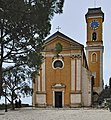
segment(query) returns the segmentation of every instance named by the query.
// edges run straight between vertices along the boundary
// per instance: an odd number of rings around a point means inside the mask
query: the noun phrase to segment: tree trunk
[[[13,94],[14,95],[12,90],[11,102],[12,110],[16,109],[15,108],[14,103],[14,98]]]
[[[0,35],[0,56],[1,54],[0,59],[0,98],[3,93],[2,85],[3,81],[3,75],[2,77],[3,73],[2,69],[3,65],[3,57],[4,49],[3,51],[4,46],[3,41],[3,37],[4,23],[4,18],[3,16],[3,21],[0,27],[1,32]]]
[[[11,102],[11,106],[12,108],[10,109],[14,110],[15,108],[13,100]]]
[[[0,65],[0,98],[3,92],[2,87],[3,80],[2,79],[2,67]]]

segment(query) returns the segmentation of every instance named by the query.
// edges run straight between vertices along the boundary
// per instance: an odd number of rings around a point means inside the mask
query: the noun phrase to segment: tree
[[[41,65],[43,56],[39,53],[43,50],[42,46],[44,41],[44,39],[49,33],[51,28],[51,24],[50,22],[53,17],[55,13],[62,13],[62,11],[64,0],[0,0],[0,97],[2,93],[3,73],[6,72],[10,69],[4,69],[3,70],[4,64],[11,66],[10,70],[16,67],[24,65],[28,65],[29,68],[30,66],[32,70],[38,70],[40,67],[40,63]],[[34,55],[36,55],[37,60],[35,64],[35,60],[30,57]]]
[[[105,86],[105,89],[108,89],[107,83]]]
[[[4,95],[8,98],[6,99],[11,103],[12,107],[13,110],[14,108],[14,100],[18,98],[18,97],[24,95],[22,96],[27,96],[32,94],[32,90],[30,84],[31,75],[30,73],[30,69],[29,69],[25,66],[21,66],[23,67],[16,67],[12,69],[10,69],[10,67],[6,69],[8,69],[7,72],[6,71],[3,75],[5,83],[7,86],[7,90],[6,94],[4,91]]]
[[[61,43],[57,43],[55,47],[55,50],[57,57],[62,50],[63,46],[62,47]]]
[[[109,88],[111,88],[111,76],[109,79]]]

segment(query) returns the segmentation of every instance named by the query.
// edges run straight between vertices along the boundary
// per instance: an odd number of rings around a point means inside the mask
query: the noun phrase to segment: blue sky
[[[111,52],[109,52],[111,48],[111,32],[110,34],[111,28],[111,0],[65,0],[63,14],[57,15],[55,15],[52,21],[52,25],[51,34],[52,34],[57,31],[56,27],[60,26],[60,32],[61,32],[75,40],[85,45],[86,47],[86,27],[85,14],[87,13],[88,9],[88,8],[101,7],[101,8],[105,15],[105,17],[103,25],[103,35],[104,53],[104,72],[103,70],[104,82],[106,84],[108,84],[109,80],[109,77],[111,77]]]

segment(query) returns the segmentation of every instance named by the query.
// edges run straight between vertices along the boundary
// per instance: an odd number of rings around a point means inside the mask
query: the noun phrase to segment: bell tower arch
[[[86,53],[88,62],[89,69],[92,73],[92,74],[94,77],[94,91],[98,93],[102,90],[103,86],[103,54],[104,50],[103,41],[103,26],[104,18],[104,14],[101,9],[101,7],[99,8],[89,8],[88,11],[85,16],[86,17],[87,31],[86,49]]]

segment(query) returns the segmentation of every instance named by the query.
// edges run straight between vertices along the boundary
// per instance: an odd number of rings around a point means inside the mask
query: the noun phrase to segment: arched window
[[[91,60],[93,62],[97,62],[97,54],[96,53],[92,53]]]
[[[64,63],[61,59],[57,59],[53,61],[52,64],[53,69],[59,69],[57,68],[62,69],[64,67]]]
[[[97,35],[96,32],[93,32],[92,35],[92,41],[95,41],[97,39]]]
[[[53,65],[55,69],[56,68],[62,68],[63,66],[63,62],[60,60],[56,60]]]

